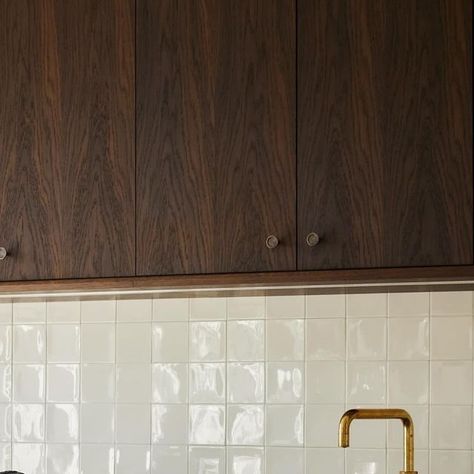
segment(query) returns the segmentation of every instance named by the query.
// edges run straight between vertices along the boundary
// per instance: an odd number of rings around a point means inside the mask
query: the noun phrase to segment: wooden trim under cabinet
[[[195,295],[197,291],[221,292],[231,294],[245,289],[254,294],[268,294],[281,292],[294,293],[326,292],[332,287],[348,291],[355,288],[359,291],[375,291],[379,289],[399,291],[408,285],[413,290],[431,289],[435,287],[450,289],[461,287],[465,289],[474,289],[474,265],[462,266],[394,268],[388,269],[368,269],[251,273],[134,277],[111,278],[22,281],[0,282],[0,295],[20,293],[24,295],[38,293],[67,293],[123,291],[166,291],[168,295],[175,291],[182,295]]]

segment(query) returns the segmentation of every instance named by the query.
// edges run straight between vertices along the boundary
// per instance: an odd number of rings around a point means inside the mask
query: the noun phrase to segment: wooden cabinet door
[[[132,275],[134,271],[134,197],[134,0],[0,0],[0,246],[6,248],[9,254],[0,264],[0,280],[67,278]]]
[[[472,0],[298,0],[298,138],[298,263],[300,269],[428,266],[473,264],[472,79]],[[313,248],[305,244],[305,237],[311,232],[318,232],[321,243]]]
[[[137,0],[137,271],[138,275],[163,274],[240,272],[296,269],[295,154],[295,0]],[[265,242],[269,234],[277,236],[280,242],[277,248],[267,249]]]

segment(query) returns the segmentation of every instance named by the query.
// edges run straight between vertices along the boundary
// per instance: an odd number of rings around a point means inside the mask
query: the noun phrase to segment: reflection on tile
[[[13,361],[17,363],[43,363],[45,360],[45,345],[46,341],[45,336],[45,325],[14,325],[13,344],[14,350],[13,357]]]
[[[389,350],[388,354],[390,360],[425,360],[429,358],[429,318],[389,318]]]
[[[79,474],[79,445],[57,444],[51,444],[47,446],[47,474]]]
[[[19,402],[43,402],[45,398],[45,367],[42,365],[15,365],[13,372],[13,381],[14,401]]]
[[[190,473],[197,474],[225,474],[226,467],[225,466],[225,449],[216,447],[189,447],[189,459]]]
[[[266,391],[268,403],[302,403],[304,395],[304,363],[290,362],[276,362],[267,364],[267,389]]]
[[[152,400],[156,403],[186,403],[188,396],[188,364],[153,364],[152,383]]]
[[[264,363],[258,363],[250,364],[244,363],[234,363],[228,364],[227,373],[228,401],[232,403],[262,403],[264,398]]]
[[[190,324],[190,361],[224,361],[225,359],[226,346],[225,333],[225,323],[221,322],[212,321],[210,322],[196,322]]]
[[[386,356],[386,319],[378,318],[355,318],[348,320],[348,358],[354,360],[385,360]]]
[[[237,447],[227,448],[227,474],[264,474],[264,452],[263,448]]]
[[[79,325],[73,324],[53,324],[47,326],[47,358],[48,362],[65,363],[74,363],[80,361],[80,330]]]
[[[12,452],[12,447],[10,442],[6,443],[1,443],[0,441],[0,469],[5,470],[10,470],[11,468],[12,457],[11,450]]]
[[[242,445],[246,446],[253,445],[263,445],[264,429],[264,410],[263,406],[253,405],[229,405],[227,421],[228,430],[227,443],[231,445]]]
[[[70,404],[48,404],[46,409],[47,443],[69,443],[78,441],[79,429],[79,410],[78,405]]]
[[[188,324],[184,322],[166,322],[162,323],[154,323],[152,333],[152,346],[153,362],[188,362]]]
[[[79,402],[79,374],[80,372],[78,364],[48,364],[47,369],[47,402]]]
[[[190,366],[189,395],[190,403],[223,403],[225,399],[225,364],[221,363],[215,363],[213,364],[191,364]]]
[[[386,400],[386,366],[385,362],[348,362],[347,367],[348,372],[347,383],[347,392],[348,402],[352,404],[384,404]]]
[[[189,439],[190,444],[213,445],[223,445],[225,438],[225,411],[224,406],[200,405],[191,405],[189,409],[190,426]]]
[[[147,474],[150,472],[151,462],[151,454],[149,445],[119,445],[116,450],[115,461],[116,459],[116,465],[115,474],[130,474],[134,472],[137,472],[141,474]]]
[[[152,442],[154,443],[168,445],[185,445],[187,441],[188,418],[187,405],[153,405],[152,410]]]
[[[0,445],[11,441],[11,429],[12,413],[12,409],[11,405],[5,404],[0,404]]]
[[[385,450],[365,449],[353,449],[347,452],[347,461],[346,470],[347,474],[386,474],[386,455]]]
[[[188,462],[187,446],[166,446],[152,445],[152,472],[154,473],[163,472],[167,474],[182,474],[187,472]]]
[[[404,361],[402,362],[389,362],[389,391],[388,395],[390,404],[424,404],[428,403],[429,387],[429,364],[427,361],[409,362]]]
[[[34,443],[24,443],[18,444],[14,443],[12,447],[12,469],[29,474],[46,474],[46,447],[44,444]]]
[[[12,393],[12,367],[9,365],[0,365],[0,403],[3,403],[11,401]]]
[[[249,320],[247,321],[230,321],[227,325],[227,332],[228,344],[227,348],[228,352],[227,360],[232,361],[259,361],[264,359],[264,321]]]
[[[7,363],[11,362],[12,348],[12,326],[0,324],[0,364]]]
[[[321,403],[325,404],[344,403],[345,399],[345,361],[309,361],[306,365],[306,403]]]
[[[306,356],[307,360],[344,360],[346,355],[346,345],[345,338],[346,324],[344,319],[311,319],[306,321]]]
[[[43,442],[45,433],[45,409],[44,405],[24,404],[26,405],[13,405],[13,440],[19,442]]]
[[[304,356],[304,320],[271,320],[266,322],[266,338],[267,360],[272,361],[282,361],[303,360]]]
[[[266,405],[266,444],[273,446],[298,446],[303,444],[304,440],[304,408],[300,405]]]

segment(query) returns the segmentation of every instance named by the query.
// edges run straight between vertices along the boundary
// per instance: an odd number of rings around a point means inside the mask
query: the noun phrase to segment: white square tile
[[[220,297],[213,297],[205,298],[198,297],[190,299],[190,320],[225,320],[227,313],[227,302],[226,298]]]
[[[304,403],[304,362],[269,362],[267,365],[266,392],[267,403]]]
[[[473,470],[472,451],[437,451],[433,450],[430,452],[431,460],[430,464],[431,468],[431,474],[443,474],[447,473],[458,474],[472,474]],[[456,471],[452,471],[455,466]]]
[[[12,326],[8,325],[0,324],[0,363],[8,363],[11,361],[12,351]]]
[[[306,402],[320,404],[333,404],[344,403],[345,399],[345,362],[341,361],[311,361],[306,363]]]
[[[85,324],[81,325],[81,355],[83,363],[110,363],[115,362],[115,324],[109,323],[101,323],[99,324]]]
[[[46,340],[45,337],[45,325],[15,325],[13,329],[13,361],[17,363],[43,363],[45,359]]]
[[[96,299],[88,298],[84,299],[80,301],[81,310],[81,322],[115,322],[116,318],[116,301],[114,297],[109,298]]]
[[[301,448],[291,448],[287,447],[279,448],[270,448],[272,447],[266,449],[265,453],[266,459],[266,472],[269,474],[304,474],[304,454],[305,450]]]
[[[472,315],[473,307],[472,296],[472,292],[468,291],[449,291],[447,292],[435,292],[431,293],[431,315],[436,316],[461,315]]]
[[[153,320],[158,321],[187,321],[189,318],[189,298],[155,298],[153,301]]]
[[[386,401],[386,364],[383,362],[370,362],[355,361],[347,363],[347,402],[353,404],[384,404]]]
[[[387,352],[386,345],[387,320],[382,318],[356,318],[348,320],[348,358],[354,360],[385,360]]]
[[[117,300],[117,322],[149,322],[152,318],[152,298],[126,298]]]
[[[388,368],[388,401],[390,405],[419,404],[427,404],[429,393],[429,363],[424,361],[416,361],[404,362],[390,362]]]
[[[430,437],[431,449],[471,449],[472,445],[471,441],[472,437],[472,406],[452,406],[432,405],[431,410]]]
[[[21,300],[17,300],[13,302],[13,322],[17,324],[34,323],[44,323],[46,320],[46,301],[42,300],[29,300],[23,299]]]
[[[304,360],[304,320],[271,320],[266,322],[266,342],[267,360],[272,361],[279,361]]]
[[[304,444],[304,409],[302,405],[266,405],[266,444],[272,446],[299,446]]]
[[[186,445],[188,438],[188,410],[187,405],[179,404],[181,405],[152,405],[152,443],[168,445]]]
[[[385,450],[379,449],[353,449],[347,452],[346,465],[346,474],[386,474],[386,455]]]
[[[116,367],[116,403],[149,403],[151,400],[151,368],[149,364],[118,364]]]
[[[190,324],[190,361],[224,361],[226,356],[226,327],[224,322],[211,321],[213,322],[196,322]]]
[[[80,323],[80,301],[76,300],[72,300],[64,299],[66,300],[56,299],[51,299],[47,301],[47,322],[58,322],[65,323],[73,322]]]
[[[249,320],[247,321],[231,321],[227,323],[227,347],[228,355],[227,360],[232,361],[259,361],[264,359],[264,347],[265,343],[264,330],[264,320]]]
[[[264,363],[232,363],[227,365],[227,398],[229,403],[263,403],[264,399],[264,386],[265,382]]]
[[[338,431],[339,421],[342,415],[345,411],[344,405],[306,405],[306,432],[305,445],[311,447],[338,447]],[[351,441],[355,438],[352,435]]]
[[[151,325],[147,323],[132,323],[128,324],[117,324],[116,331],[116,358],[118,363],[150,363],[152,358],[152,345]]]
[[[306,474],[325,474],[329,473],[334,474],[344,474],[344,451],[339,448],[315,448],[311,449],[305,449],[306,455]]]
[[[0,443],[0,469],[5,470],[10,470],[12,465],[12,448],[11,443]]]
[[[102,444],[81,444],[81,474],[114,474],[114,449],[112,445]]]
[[[188,364],[154,364],[152,371],[152,401],[156,403],[186,403],[188,399]]]
[[[151,435],[151,406],[148,404],[120,404],[116,406],[116,442],[126,444],[146,444],[150,443]]]
[[[11,324],[12,322],[12,313],[13,315],[12,301],[8,299],[0,299],[0,322],[2,323]]]
[[[265,474],[264,448],[234,447],[229,447],[227,450],[227,474],[244,474],[248,473],[253,474]]]
[[[263,445],[264,441],[264,409],[263,405],[229,405],[227,417],[227,444],[232,445],[250,446],[257,445]]]
[[[472,359],[472,317],[451,317],[443,318],[431,318],[431,360],[453,360]]]
[[[73,443],[78,441],[79,431],[79,407],[75,404],[47,404],[46,409],[46,427],[47,425],[46,439],[48,443]]]
[[[429,315],[429,293],[425,292],[399,292],[395,293],[390,293],[388,297],[389,299],[389,316],[404,317],[416,316],[423,317]]]
[[[427,360],[429,356],[429,318],[414,318],[390,318],[388,331],[389,343],[388,356],[389,360]]]
[[[346,333],[345,320],[339,319],[314,319],[306,321],[306,356],[307,360],[345,360],[346,354]]]
[[[266,299],[266,314],[268,318],[274,318],[283,319],[296,318],[301,319],[305,317],[305,297],[302,295],[295,295],[291,296],[268,296]]]
[[[199,474],[225,474],[226,469],[225,462],[225,448],[211,447],[189,447],[189,472]]]
[[[229,319],[261,319],[265,317],[265,297],[261,296],[250,296],[248,297],[229,297],[227,300],[227,310]]]
[[[113,443],[114,441],[115,420],[114,413],[114,404],[81,403],[80,422],[81,443]]]
[[[383,317],[387,315],[387,293],[366,293],[362,294],[351,294],[347,295],[347,317],[368,317],[372,316],[377,317]]]
[[[80,386],[80,381],[79,377],[80,371],[80,366],[77,364],[48,364],[47,371],[47,402],[79,402]]]
[[[79,446],[71,444],[51,444],[47,446],[47,470],[48,474],[79,474]]]
[[[149,445],[119,445],[116,450],[116,465],[115,474],[130,474],[134,472],[137,472],[141,474],[146,474],[150,473],[151,463],[151,452]]]
[[[13,405],[13,418],[12,422],[13,440],[16,442],[43,442],[45,435],[45,409],[44,405],[36,404],[19,404],[17,405]]]
[[[189,360],[188,355],[188,323],[181,322],[175,323],[173,322],[153,323],[152,336],[152,348],[153,362],[186,362]]]
[[[189,397],[190,403],[214,403],[212,404],[224,403],[225,399],[225,387],[226,379],[225,364],[221,363],[209,363],[207,364],[191,364],[189,367]]]
[[[391,449],[387,451],[387,472],[390,473],[395,472],[395,473],[400,471],[401,466],[403,466],[403,462],[404,454],[402,449]],[[415,449],[415,467],[419,473],[429,473],[429,451],[425,450]],[[403,443],[400,445],[403,446]]]
[[[223,405],[191,405],[189,408],[189,444],[214,445],[223,445],[225,441],[225,409]]]
[[[3,403],[11,401],[12,395],[12,365],[0,365],[0,402]]]
[[[13,389],[14,401],[19,402],[35,403],[36,402],[44,402],[45,398],[45,367],[42,365],[15,365],[13,369]]]
[[[167,474],[186,474],[188,466],[188,459],[187,446],[168,446],[152,445],[152,472],[154,473],[163,472]]]
[[[472,405],[473,399],[473,366],[472,361],[458,361],[449,362],[445,361],[443,362],[432,362],[431,367],[431,403],[445,405]]]
[[[83,364],[81,367],[81,392],[82,402],[113,402],[115,391],[115,366],[112,364]]]
[[[428,449],[429,445],[429,409],[428,405],[423,405],[415,406],[398,404],[397,407],[407,410],[413,420],[415,428],[415,447],[418,449]],[[398,420],[390,420],[388,423],[388,446],[391,448],[397,448],[401,449],[403,446],[403,440],[404,432],[402,423]],[[418,460],[416,463],[418,468]]]
[[[306,317],[311,318],[344,318],[346,310],[345,294],[340,294],[318,295],[308,295],[306,298]]]
[[[0,447],[2,443],[11,443],[11,436],[12,406],[8,404],[0,404]],[[1,449],[0,452],[1,455]]]
[[[46,474],[46,447],[44,444],[36,443],[27,443],[15,444],[12,445],[12,468],[18,471],[24,472],[28,474]]]
[[[47,358],[48,362],[59,363],[74,363],[80,361],[80,329],[79,325],[73,324],[49,324],[47,327]]]

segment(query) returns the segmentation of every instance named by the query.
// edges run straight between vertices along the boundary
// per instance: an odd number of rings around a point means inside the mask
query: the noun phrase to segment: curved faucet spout
[[[417,474],[414,468],[414,427],[412,419],[408,412],[402,409],[352,409],[345,412],[340,421],[339,428],[339,446],[345,448],[349,447],[350,441],[350,426],[353,420],[360,419],[397,419],[402,421],[404,429],[404,470],[399,474]]]

